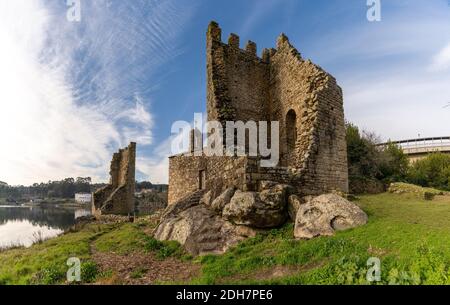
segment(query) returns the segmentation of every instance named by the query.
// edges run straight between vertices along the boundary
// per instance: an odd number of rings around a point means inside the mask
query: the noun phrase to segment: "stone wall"
[[[121,150],[113,155],[110,168],[110,183],[106,186],[98,190],[94,193],[92,207],[92,213],[96,216],[108,214],[125,215],[134,213],[135,207],[135,201],[134,197],[135,189],[135,171],[136,149],[136,143],[132,143],[126,148]]]
[[[203,189],[210,190],[215,194],[218,195],[228,187],[233,186],[240,189],[245,189],[246,180],[245,171],[248,157],[236,157],[218,156],[214,157],[198,156],[177,155],[173,156],[169,159],[169,188],[168,203],[171,204],[200,189],[200,179],[203,170],[205,180],[203,184]]]
[[[193,192],[199,189],[199,171],[205,169],[205,158],[200,156],[196,157],[192,156],[178,155],[169,158],[169,179],[168,200],[168,204],[174,203]]]
[[[207,110],[208,120],[227,121],[246,121],[250,120],[257,121],[268,119],[269,85],[269,73],[268,64],[256,55],[256,43],[248,41],[244,50],[240,48],[240,40],[237,35],[231,34],[228,40],[228,45],[222,42],[221,30],[216,22],[212,22],[208,28],[207,37]]]
[[[271,52],[270,61],[270,95],[271,99],[270,106],[271,120],[280,121],[280,141],[281,165],[294,169],[293,184],[302,188],[303,193],[319,194],[334,190],[348,192],[347,154],[346,150],[344,112],[342,91],[332,76],[308,60],[303,60],[299,52],[290,44],[288,39],[285,35],[281,35],[278,40],[276,50]],[[295,113],[295,125],[294,134],[289,134],[293,129],[287,122],[288,112]],[[293,148],[288,146],[289,136],[294,136]]]
[[[261,181],[270,180],[295,186],[297,193],[308,195],[326,193],[334,190],[348,192],[348,180],[343,101],[343,94],[334,77],[310,61],[302,58],[283,33],[278,39],[276,49],[264,49],[260,59],[256,54],[256,43],[248,42],[245,50],[240,49],[239,36],[231,34],[227,43],[222,43],[222,33],[218,24],[211,21],[207,33],[207,110],[208,120],[227,121],[278,121],[280,125],[280,148],[281,158],[278,168],[260,168],[258,158],[242,157],[238,158],[224,157],[197,157],[175,156],[170,158],[169,175],[169,205],[199,188],[200,171],[205,171],[205,183],[203,187],[216,193],[230,186],[235,186],[242,190],[257,190]]]

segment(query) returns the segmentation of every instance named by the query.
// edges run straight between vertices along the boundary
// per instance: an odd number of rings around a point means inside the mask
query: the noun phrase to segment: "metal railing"
[[[384,147],[391,143],[395,144],[402,148],[406,154],[423,153],[439,151],[450,151],[450,136],[444,136],[440,137],[433,137],[410,139],[407,140],[393,141],[378,144],[377,146]]]

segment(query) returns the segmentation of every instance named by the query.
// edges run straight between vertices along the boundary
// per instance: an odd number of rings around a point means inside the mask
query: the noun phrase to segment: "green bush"
[[[66,273],[60,268],[56,266],[51,266],[41,270],[37,275],[35,281],[37,284],[52,285],[53,285],[64,282],[66,277]]]
[[[81,264],[81,280],[85,283],[94,283],[99,273],[98,267],[94,262],[90,261]]]
[[[408,177],[409,182],[426,187],[431,187],[443,190],[450,190],[450,155],[439,153],[434,153],[429,155],[425,158],[417,161],[409,168]]]
[[[347,152],[348,158],[349,185],[351,193],[377,193],[384,192],[385,185],[397,181],[403,181],[407,178],[409,162],[408,159],[401,148],[393,143],[389,143],[383,147],[376,146],[380,142],[375,135],[367,132],[360,132],[357,126],[347,122],[346,127]]]
[[[435,195],[434,193],[429,192],[425,192],[424,195],[424,199],[427,200],[432,201],[434,199]]]
[[[152,237],[148,237],[145,246],[145,250],[150,251],[156,252],[157,258],[162,259],[173,256],[178,257],[182,256],[183,252],[183,251],[179,243],[175,241],[159,241]]]

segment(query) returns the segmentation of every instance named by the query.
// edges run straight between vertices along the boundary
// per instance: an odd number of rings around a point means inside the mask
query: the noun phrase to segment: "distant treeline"
[[[91,193],[107,184],[93,184],[90,177],[79,177],[77,178],[67,178],[60,181],[50,181],[46,183],[36,183],[30,186],[11,186],[4,182],[0,182],[0,198],[3,198],[16,200],[36,198],[67,198],[65,199],[74,198],[75,193]],[[139,192],[145,189],[153,189],[162,192],[167,190],[167,185],[153,185],[151,182],[145,181],[143,182],[136,182],[136,191]]]
[[[155,190],[159,192],[167,192],[168,190],[168,185],[166,184],[152,184],[152,183],[148,181],[145,181],[141,182],[136,182],[136,192],[141,192],[139,191],[151,189]]]

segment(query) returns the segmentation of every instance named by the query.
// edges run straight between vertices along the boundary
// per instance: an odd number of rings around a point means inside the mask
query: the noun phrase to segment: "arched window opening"
[[[295,149],[295,147],[297,139],[297,132],[296,115],[295,111],[291,109],[292,110],[289,110],[286,116],[286,133],[287,153],[290,155]]]

